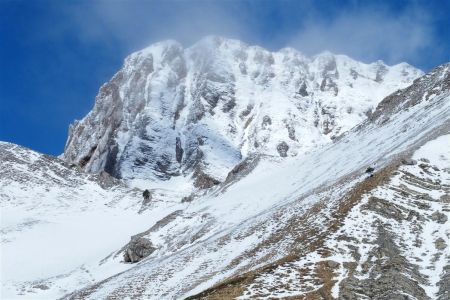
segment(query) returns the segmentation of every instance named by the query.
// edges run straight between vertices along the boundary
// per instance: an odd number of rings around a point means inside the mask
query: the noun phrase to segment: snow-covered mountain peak
[[[84,119],[72,125],[63,158],[91,172],[106,171],[114,176],[129,179],[135,178],[157,180],[180,176],[192,177],[194,185],[207,188],[224,180],[230,170],[249,155],[268,155],[286,157],[297,156],[330,142],[339,135],[365,120],[368,114],[387,95],[408,85],[423,73],[419,70],[405,65],[388,66],[380,63],[364,64],[345,56],[325,53],[309,58],[294,49],[283,49],[277,52],[272,52],[258,46],[251,46],[237,40],[209,36],[187,48],[172,40],[156,43],[127,57],[123,67],[109,82],[102,86],[93,109]]]
[[[155,44],[126,58],[123,68],[101,88],[93,109],[85,118],[72,124],[63,159],[44,155],[14,144],[0,142],[0,180],[2,276],[2,298],[63,299],[269,299],[277,298],[348,299],[444,299],[449,294],[448,249],[450,242],[449,219],[450,199],[450,64],[443,65],[418,79],[419,71],[405,64],[388,66],[381,62],[365,64],[345,56],[330,54],[309,58],[290,50],[270,51],[225,40],[210,46],[208,38],[187,49],[172,41]],[[106,173],[128,180],[118,180]]]

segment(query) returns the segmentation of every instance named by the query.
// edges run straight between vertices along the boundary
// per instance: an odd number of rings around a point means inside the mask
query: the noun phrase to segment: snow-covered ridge
[[[263,154],[286,157],[300,155],[332,141],[335,137],[362,122],[385,96],[412,83],[423,72],[405,63],[389,67],[380,61],[370,64],[361,63],[346,56],[325,52],[310,58],[291,48],[273,52],[235,40],[216,37],[208,37],[185,49],[178,42],[170,40],[154,44],[127,57],[121,70],[100,89],[94,108],[83,120],[75,122],[71,127],[63,158],[91,172],[105,170],[114,176],[129,179],[143,179],[158,180],[180,175],[194,175],[194,186],[208,187],[224,180],[230,170],[240,161],[251,154]]]

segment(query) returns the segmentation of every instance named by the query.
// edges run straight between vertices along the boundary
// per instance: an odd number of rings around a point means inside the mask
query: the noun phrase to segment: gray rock
[[[101,171],[98,175],[98,182],[102,188],[106,189],[111,188],[118,185],[119,184],[119,180],[118,180],[105,171]]]
[[[267,115],[266,114],[263,118],[262,122],[262,126],[263,128],[267,128],[268,126],[272,124],[272,122],[271,118]]]
[[[125,250],[124,257],[124,261],[134,263],[139,261],[146,257],[152,253],[156,250],[152,243],[149,239],[143,237],[139,237],[133,236],[130,241]]]
[[[442,224],[446,223],[448,219],[447,215],[438,211],[436,211],[431,215],[431,219],[436,222]]]
[[[307,87],[304,81],[300,88],[298,92],[301,96],[305,97],[309,95],[308,90],[307,92]]]
[[[194,170],[193,178],[195,178],[194,182],[194,186],[197,188],[202,189],[207,189],[217,185],[221,182],[214,178],[203,172],[203,170],[199,168],[196,168],[195,172]]]
[[[44,290],[48,290],[49,288],[47,285],[43,284],[36,284],[38,285],[34,285],[33,288],[38,289]]]
[[[380,63],[378,65],[378,69],[377,69],[375,81],[379,83],[383,81],[384,77],[388,71],[387,67],[384,64]]]
[[[433,165],[432,168],[433,170],[439,172],[440,170],[438,167]]]
[[[435,242],[435,248],[438,250],[444,250],[447,246],[447,244],[446,244],[444,239],[440,238],[438,238]]]
[[[236,181],[243,177],[247,175],[256,167],[260,160],[260,156],[258,155],[251,155],[247,157],[233,168],[227,175],[226,179],[224,183],[227,184],[232,183],[230,182]]]
[[[426,282],[416,267],[407,261],[405,257],[401,256],[399,249],[394,240],[394,236],[380,224],[378,227],[378,234],[376,242],[376,248],[368,254],[371,259],[366,262],[364,268],[369,271],[369,278],[360,280],[352,275],[342,280],[338,299],[346,300],[353,299],[376,299],[380,300],[405,299],[428,299],[424,289],[419,285]]]
[[[236,101],[234,97],[232,98],[227,102],[223,105],[222,111],[225,113],[227,113],[231,111],[236,105]]]
[[[333,269],[339,266],[339,263],[335,261],[330,260],[328,261],[327,262],[328,267],[333,268]]]
[[[428,173],[430,171],[428,170],[430,166],[429,165],[424,163],[420,163],[419,166],[422,170]]]
[[[440,197],[440,201],[446,203],[450,203],[450,194],[445,194]]]
[[[254,106],[252,104],[248,104],[246,108],[247,109],[245,109],[241,112],[239,116],[240,116],[241,120],[242,119],[249,115],[251,112]]]
[[[288,124],[286,124],[286,127],[288,131],[288,136],[291,140],[296,141],[297,139],[296,140],[295,128],[292,126]]]
[[[180,163],[182,162],[182,159],[184,151],[181,145],[181,141],[180,137],[176,137],[176,150],[175,148],[176,158],[177,162]]]
[[[443,271],[441,274],[441,280],[438,282],[439,290],[437,294],[437,299],[442,300],[449,300],[450,298],[450,265],[446,265],[445,267],[444,265]]]
[[[279,116],[289,124],[288,135],[290,147],[303,145],[300,136],[308,145],[312,137],[297,134],[306,130],[312,130],[320,125],[323,134],[330,134],[330,138],[338,135],[362,121],[363,113],[369,108],[362,106],[343,113],[347,105],[341,98],[337,98],[323,107],[322,98],[331,96],[330,91],[337,95],[340,90],[348,92],[353,88],[364,89],[365,81],[372,76],[372,70],[364,69],[354,75],[366,79],[352,82],[352,88],[338,80],[340,72],[349,73],[352,66],[359,65],[356,61],[348,65],[338,65],[335,55],[329,54],[310,60],[295,52],[281,50],[278,55],[261,48],[255,51],[239,41],[220,39],[205,43],[201,41],[188,49],[174,41],[161,42],[143,51],[136,52],[126,58],[123,66],[113,78],[101,88],[92,110],[83,120],[77,121],[71,126],[63,157],[67,163],[80,166],[84,171],[98,173],[102,170],[119,179],[133,179],[166,180],[174,176],[190,175],[197,165],[209,165],[203,171],[208,176],[222,180],[222,176],[215,176],[217,168],[231,169],[242,159],[240,145],[255,145],[256,154],[276,155],[276,147],[263,147],[278,142],[275,138],[286,131]],[[368,95],[371,100],[378,102],[381,95],[389,90],[393,92],[422,73],[414,68],[407,68],[413,73],[388,84],[380,84],[378,89],[384,92]],[[241,97],[239,81],[248,77],[253,78],[249,88],[263,91],[261,97]],[[293,88],[297,91],[293,94],[288,87],[281,97],[270,98],[272,86],[278,90],[280,85]],[[211,154],[199,158],[197,138],[202,138]],[[272,112],[267,102],[280,101],[281,115],[270,117]],[[298,122],[300,115],[290,112],[291,105],[295,105],[302,116],[313,116],[314,122]],[[225,163],[211,158],[221,156],[225,149],[231,159]],[[251,127],[250,134],[237,134],[237,125],[246,128]],[[147,93],[148,87],[156,84],[161,92]],[[270,129],[274,134],[263,137],[257,132]],[[273,72],[271,64],[276,64],[277,74]],[[205,124],[218,124],[205,130]],[[354,118],[346,119],[348,113],[358,117]],[[329,139],[319,139],[321,145]],[[283,59],[275,60],[280,54]],[[313,66],[320,61],[317,69]],[[248,65],[255,66],[248,70]]]
[[[181,201],[181,203],[188,203],[193,201],[194,197],[192,194],[191,195],[183,197]]]
[[[404,158],[403,160],[402,158],[402,163],[405,165],[416,165],[417,163],[417,161],[410,158]]]
[[[415,201],[413,202],[419,209],[426,210],[430,210],[431,206],[429,203],[421,201]],[[419,194],[421,195],[417,195],[416,198],[422,200],[431,201],[435,200],[428,194]]]
[[[289,149],[289,147],[287,143],[283,141],[277,145],[277,150],[280,156],[283,157],[287,157],[287,153]]]
[[[387,218],[393,218],[397,220],[401,220],[404,219],[402,212],[397,206],[390,202],[380,198],[375,197],[371,197],[368,202],[367,205],[367,209],[374,211]]]

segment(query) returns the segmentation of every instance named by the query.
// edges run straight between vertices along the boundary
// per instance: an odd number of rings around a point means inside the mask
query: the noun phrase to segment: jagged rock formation
[[[159,180],[182,174],[204,177],[196,181],[197,187],[209,187],[223,181],[231,169],[244,158],[253,154],[266,154],[284,157],[306,152],[328,142],[365,119],[367,114],[388,94],[408,85],[423,73],[405,63],[394,66],[387,66],[381,62],[370,64],[361,63],[342,55],[336,55],[326,52],[310,58],[289,47],[273,53],[259,47],[247,45],[239,41],[215,37],[209,37],[188,48],[184,48],[174,40],[155,44],[126,58],[123,68],[107,83],[101,87],[93,109],[83,120],[75,122],[70,128],[63,159],[80,166],[88,172],[98,172],[103,170],[116,177],[128,179],[139,178]]]

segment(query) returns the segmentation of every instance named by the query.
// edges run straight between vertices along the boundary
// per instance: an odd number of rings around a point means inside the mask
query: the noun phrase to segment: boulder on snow
[[[446,223],[448,219],[447,215],[438,211],[436,211],[431,215],[431,219],[436,222],[442,224]]]
[[[267,115],[266,114],[263,118],[262,123],[263,124],[261,124],[263,128],[267,128],[268,126],[272,124],[272,122],[271,118]]]
[[[438,250],[444,250],[447,246],[447,245],[444,239],[440,238],[438,238],[435,242],[435,248]]]
[[[143,237],[139,237],[133,236],[130,241],[126,247],[124,254],[124,261],[134,263],[139,261],[146,257],[155,251],[156,249],[150,240]]]
[[[339,265],[339,263],[335,261],[331,260],[327,261],[327,263],[328,267],[333,268],[333,269],[338,267]]]
[[[402,163],[405,165],[416,165],[417,163],[417,161],[413,159],[409,158],[404,158],[403,160],[402,158]]]
[[[283,157],[287,157],[287,153],[289,149],[289,147],[287,143],[283,141],[277,145],[277,150],[280,156]]]

